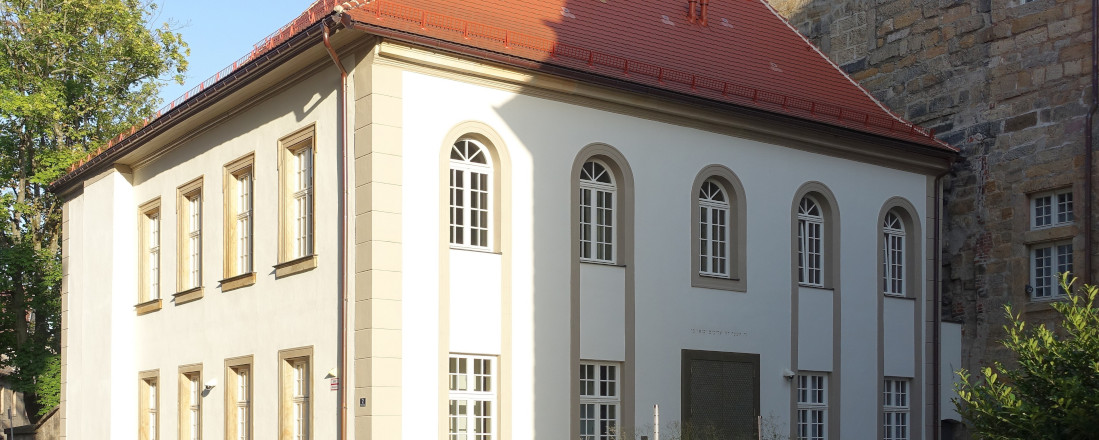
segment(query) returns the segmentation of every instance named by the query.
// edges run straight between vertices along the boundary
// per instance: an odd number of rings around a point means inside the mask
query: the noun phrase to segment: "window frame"
[[[449,245],[451,249],[483,251],[491,251],[495,248],[496,226],[496,169],[495,158],[490,148],[481,141],[466,136],[456,139],[451,147],[451,153],[448,163],[448,171],[449,181],[447,185],[449,198],[448,205],[448,228],[450,232]],[[485,206],[480,209],[484,211],[485,217],[483,230],[485,235],[483,245],[471,245],[473,228],[472,226],[473,212],[476,208],[472,207],[473,196],[472,180],[470,176],[475,173],[486,177],[482,187],[486,197]],[[470,161],[453,158],[453,153],[463,141],[478,148],[480,155],[484,157],[485,163],[481,164]],[[454,176],[456,171],[462,172],[465,178],[459,187],[455,187]],[[456,210],[463,214],[464,224],[456,224],[454,217]],[[461,205],[456,205],[454,199],[455,191],[459,191],[463,197]],[[463,243],[454,243],[454,236],[457,227]]]
[[[825,262],[828,252],[826,227],[828,222],[824,207],[816,195],[806,194],[799,199],[795,209],[796,219],[795,229],[797,233],[795,245],[798,277],[797,281],[800,286],[819,288],[825,288],[826,266]],[[817,267],[812,267],[806,249],[810,247],[813,238],[809,234],[811,226],[816,226],[817,232],[816,240],[817,244]],[[805,201],[811,202],[819,214],[804,213],[802,208]],[[813,280],[812,275],[815,269],[818,278]]]
[[[747,282],[746,260],[747,254],[747,237],[745,199],[743,186],[737,176],[727,167],[720,165],[710,165],[703,168],[696,176],[689,195],[691,207],[690,215],[691,283],[693,287],[741,292],[746,292]],[[724,192],[728,206],[727,223],[727,260],[728,276],[722,277],[703,275],[700,262],[701,246],[701,218],[699,194],[706,181],[711,181],[719,185]]]
[[[448,439],[456,439],[461,432],[452,432],[452,419],[460,418],[452,412],[456,401],[463,400],[472,405],[468,408],[465,416],[466,426],[476,430],[477,415],[472,410],[480,402],[487,402],[489,409],[489,423],[490,429],[488,433],[479,433],[469,430],[465,431],[466,438],[481,440],[499,440],[500,417],[499,394],[499,357],[492,355],[480,355],[456,353],[450,353],[447,364],[447,407],[445,424]],[[478,377],[474,369],[477,361],[485,361],[489,363],[490,370],[487,375],[490,391],[465,390],[455,390],[455,374],[465,376],[465,383],[476,386]],[[465,373],[452,373],[450,365],[456,361],[458,366],[463,361],[469,361]]]
[[[313,429],[315,424],[313,416],[315,403],[316,389],[316,381],[313,380],[314,372],[312,360],[313,356],[313,346],[293,349],[279,350],[279,440],[308,440],[314,438]],[[302,416],[306,425],[303,429],[302,436],[295,438],[297,432],[291,432],[295,422],[295,415],[293,409],[296,404],[304,404]],[[303,387],[307,394],[301,395],[294,394],[296,377],[294,375],[298,365],[304,366],[305,372],[302,378],[309,382]],[[287,433],[290,437],[284,437],[282,433]]]
[[[277,278],[283,277],[310,270],[317,266],[317,226],[316,217],[318,146],[316,140],[314,126],[310,125],[279,140],[278,166],[279,182],[279,214],[278,263],[274,266]],[[306,235],[308,252],[297,252],[294,245],[299,238],[295,230],[295,195],[307,197],[305,209],[309,213],[305,216],[307,227]],[[308,149],[308,158],[311,169],[308,181],[308,189],[298,189],[296,185],[298,174],[295,169],[298,154]]]
[[[176,231],[177,240],[176,253],[177,257],[176,272],[177,293],[172,296],[176,306],[202,298],[203,294],[205,270],[204,266],[205,210],[204,201],[203,175],[177,187],[176,207],[177,215]]]
[[[161,400],[161,390],[159,382],[159,370],[146,370],[138,373],[138,440],[158,440],[161,426],[160,420]],[[151,420],[153,426],[149,426]]]
[[[1031,245],[1028,253],[1029,267],[1029,284],[1033,289],[1029,296],[1029,300],[1038,302],[1058,300],[1066,297],[1064,290],[1060,288],[1060,275],[1066,264],[1061,259],[1067,257],[1067,271],[1071,273],[1074,271],[1075,249],[1073,242],[1070,238],[1069,240],[1052,241]],[[1045,250],[1049,250],[1049,274],[1038,276],[1038,253]],[[1042,285],[1038,282],[1043,277],[1048,284]],[[1042,295],[1042,289],[1048,289],[1050,294]]]
[[[253,152],[224,165],[223,182],[224,218],[223,225],[223,279],[220,283],[223,292],[254,284],[256,271],[254,248],[255,234],[255,179],[254,154]],[[247,222],[248,240],[246,244],[247,262],[241,262],[242,250],[241,242],[243,238],[239,227],[242,216]],[[246,213],[241,211],[242,200],[240,183],[243,176],[248,178],[248,202],[249,208]]]
[[[731,278],[733,260],[732,253],[731,226],[731,206],[728,193],[721,184],[714,179],[708,179],[704,181],[697,197],[699,220],[698,230],[699,250],[697,257],[699,261],[699,275],[708,277],[721,278]],[[718,248],[724,251],[724,256],[715,256],[713,252],[706,252]],[[708,197],[704,199],[703,192],[709,186],[716,189],[716,193],[710,190]],[[720,219],[723,223],[719,225],[712,219],[715,212],[719,214]],[[707,270],[719,263],[723,263],[723,270]],[[721,239],[715,239],[714,235],[720,229]],[[720,196],[725,200],[717,200],[713,198],[715,194]]]
[[[795,414],[795,433],[798,438],[806,440],[827,440],[829,432],[829,376],[826,372],[809,372],[799,372],[795,379],[794,388],[796,405]],[[807,422],[802,420],[803,411],[806,414],[820,413],[819,423],[810,418]],[[820,436],[815,436],[809,431],[803,431],[803,425],[809,428],[819,424],[820,428]],[[808,397],[819,393],[820,400],[813,398],[807,400],[803,400],[803,389]],[[817,389],[812,379],[820,379],[821,386]],[[805,387],[802,383],[803,379],[809,379]],[[810,435],[803,435],[804,432]]]
[[[1028,201],[1029,220],[1031,230],[1039,230],[1075,224],[1075,206],[1073,189],[1069,187],[1030,194]],[[1048,214],[1038,215],[1039,201],[1049,199]],[[1049,215],[1048,223],[1039,224],[1039,218]]]
[[[890,210],[885,213],[884,221],[881,225],[881,233],[883,241],[882,248],[882,267],[883,273],[882,280],[883,294],[887,296],[900,297],[907,297],[907,272],[909,264],[907,260],[907,230],[904,219],[896,210]]]
[[[202,440],[202,406],[203,391],[202,368],[201,364],[179,366],[178,395],[178,438],[182,440]]]
[[[225,398],[225,439],[230,440],[249,440],[253,438],[252,434],[254,418],[253,413],[254,402],[253,398],[254,370],[253,356],[249,355],[225,360],[225,378],[224,382],[226,387]],[[240,370],[246,371],[245,399],[240,399],[239,376]],[[241,433],[241,423],[239,423],[239,409],[243,400],[246,420],[243,424],[243,437]]]
[[[581,360],[579,376],[580,382],[580,440],[617,440],[621,434],[618,430],[622,422],[622,388],[621,384],[622,370],[622,362]],[[589,379],[595,394],[585,394],[585,371],[589,366],[594,376]],[[602,406],[609,406],[614,408],[613,421],[603,416]],[[615,392],[612,396],[601,392],[603,383],[611,383]],[[589,419],[592,424],[593,433],[584,434],[585,422]],[[598,432],[601,424],[606,421],[610,421],[609,432]],[[587,404],[593,406],[590,418],[586,418],[584,409]],[[613,378],[608,380],[604,368],[614,371]]]
[[[148,201],[138,207],[139,256],[138,301],[137,309],[139,315],[160,309],[161,295],[163,288],[163,249],[162,245],[163,237],[163,219],[160,196]],[[155,228],[156,232],[155,241],[151,234]],[[154,272],[154,262],[156,267]]]
[[[616,174],[611,166],[605,160],[594,157],[589,157],[581,164],[580,173],[577,177],[579,190],[579,228],[580,240],[578,244],[580,248],[580,262],[589,263],[616,265],[618,261],[617,254],[619,250],[618,235],[622,226],[619,220],[619,191]],[[603,173],[609,177],[610,183],[596,181],[584,178],[585,168],[590,162],[603,168]],[[584,192],[591,191],[590,201],[595,201],[601,193],[609,196],[609,206],[602,206],[589,202],[585,203]],[[609,241],[597,241],[598,228],[609,228]],[[598,211],[601,209],[609,212],[609,216],[604,215],[603,219],[609,217],[610,221],[609,225],[598,223]],[[607,246],[609,256],[605,258],[598,258],[596,246]],[[590,215],[585,223],[585,207]],[[585,229],[591,239],[585,240]],[[598,179],[602,174],[591,177]]]
[[[883,381],[882,425],[883,431],[883,440],[909,440],[911,436],[911,378],[887,377]],[[903,422],[898,423],[899,415],[903,415]],[[904,389],[899,391],[897,385],[903,385]],[[902,431],[899,436],[897,431],[899,427]],[[899,399],[903,401],[901,405],[897,403]]]

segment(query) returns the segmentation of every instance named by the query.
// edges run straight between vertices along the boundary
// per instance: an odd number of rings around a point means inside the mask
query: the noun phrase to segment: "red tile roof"
[[[708,24],[688,22],[688,0],[648,0],[640,2],[621,0],[352,0],[341,5],[352,19],[368,27],[382,28],[506,55],[517,59],[607,76],[699,97],[712,99],[843,127],[949,151],[959,150],[934,138],[934,134],[893,114],[825,57],[763,0],[708,0]],[[57,181],[55,185],[88,168],[88,162],[145,129],[183,104],[317,23],[336,7],[338,0],[317,0],[300,16],[256,44],[251,52],[168,104],[138,126],[134,126],[70,167],[70,173]]]
[[[763,0],[708,0],[708,24],[691,23],[688,19],[688,0],[648,0],[639,2],[618,0],[353,0],[343,4],[352,19],[364,25],[395,30],[550,65],[624,79],[636,83],[783,114],[952,151],[956,149],[934,138],[932,133],[893,114],[809,43]]]

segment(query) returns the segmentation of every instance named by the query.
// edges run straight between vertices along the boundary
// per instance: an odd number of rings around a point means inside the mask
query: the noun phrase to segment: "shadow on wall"
[[[857,0],[768,0],[772,7],[834,62],[849,74],[866,68],[868,51],[875,45],[873,10]]]

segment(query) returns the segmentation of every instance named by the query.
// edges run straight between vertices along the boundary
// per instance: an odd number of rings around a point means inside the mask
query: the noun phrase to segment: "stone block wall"
[[[1025,288],[1030,282],[1030,246],[1056,239],[1073,240],[1075,273],[1084,278],[1084,242],[1083,225],[1083,202],[1085,118],[1090,106],[1091,40],[1091,0],[771,0],[773,7],[881,102],[905,118],[936,131],[937,137],[961,149],[962,157],[944,180],[943,283],[942,318],[963,322],[963,366],[971,370],[997,361],[1012,362],[1011,354],[1000,346],[1005,318],[1002,305],[1010,303],[1034,322],[1051,322],[1054,317],[1046,303],[1031,302]],[[1054,230],[1030,231],[1029,194],[1064,187],[1074,188],[1076,224]]]

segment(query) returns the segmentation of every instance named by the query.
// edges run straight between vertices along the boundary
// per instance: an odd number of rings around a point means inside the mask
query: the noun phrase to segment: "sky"
[[[159,6],[150,18],[150,27],[158,27],[165,22],[174,23],[190,48],[189,65],[184,86],[170,81],[162,87],[160,95],[163,104],[173,101],[198,84],[232,63],[252,50],[254,44],[297,17],[312,4],[313,0],[216,1],[212,0],[153,0]]]

